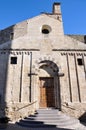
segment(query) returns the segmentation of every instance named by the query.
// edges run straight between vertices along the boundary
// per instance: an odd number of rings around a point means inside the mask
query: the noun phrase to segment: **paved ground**
[[[4,130],[71,130],[69,129],[57,128],[27,128],[29,127],[25,128],[27,127],[22,127],[16,124],[9,124],[7,128]],[[3,130],[1,127],[0,130]]]
[[[22,127],[18,125],[13,123],[9,123],[7,127],[8,128],[3,129],[6,130],[71,130],[71,129],[61,128],[55,128],[57,127],[53,128],[30,128]],[[82,126],[80,126],[76,129],[72,129],[72,130],[86,130],[86,126],[80,125]],[[3,130],[1,127],[0,130]]]
[[[30,128],[22,127],[16,124],[9,124],[7,128],[4,130],[69,130],[71,129],[67,129],[57,128]],[[3,130],[1,127],[0,130]]]

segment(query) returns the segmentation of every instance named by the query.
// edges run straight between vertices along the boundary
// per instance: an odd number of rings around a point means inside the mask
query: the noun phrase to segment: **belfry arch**
[[[40,61],[39,64],[39,70],[38,74],[39,84],[39,108],[44,108],[51,107],[60,109],[60,103],[61,105],[60,98],[60,83],[58,74],[59,72],[59,67],[53,62],[49,60],[42,60],[44,61]]]

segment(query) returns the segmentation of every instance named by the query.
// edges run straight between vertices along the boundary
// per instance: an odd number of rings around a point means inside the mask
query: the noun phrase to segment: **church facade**
[[[0,116],[6,115],[12,119],[16,119],[24,117],[31,113],[40,108],[53,108],[58,109],[68,114],[76,117],[80,117],[86,110],[86,46],[85,42],[86,37],[81,35],[64,35],[62,16],[60,7],[60,3],[53,3],[53,9],[52,13],[44,13],[40,15],[33,18],[29,19],[0,31]]]

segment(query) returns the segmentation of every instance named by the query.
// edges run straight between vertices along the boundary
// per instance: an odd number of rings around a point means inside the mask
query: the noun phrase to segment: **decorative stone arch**
[[[58,75],[59,69],[57,65],[53,62],[48,60],[43,60],[45,61],[41,61],[39,64],[39,74],[38,72],[39,77],[57,77]],[[42,71],[42,72],[41,73],[41,71]]]
[[[60,67],[61,66],[57,66],[58,62],[55,62],[54,58],[47,58],[43,57],[45,58],[40,58],[40,59],[36,61],[36,66],[34,66],[34,70],[37,76],[38,81],[40,77],[53,77],[54,81],[54,88],[55,102],[55,108],[61,109],[59,108],[61,108],[60,93],[60,87],[59,74],[58,76]],[[42,73],[45,75],[41,75],[40,71],[46,71]],[[40,82],[39,85],[40,87]],[[40,94],[40,89],[39,92]],[[39,87],[38,88],[39,90]],[[39,96],[40,98],[40,95]]]
[[[57,69],[59,73],[61,70],[61,68],[58,61],[57,62],[54,58],[50,57],[41,57],[43,58],[39,58],[39,59],[35,61],[35,63],[34,67],[33,67],[36,74],[39,74],[40,69],[39,71],[41,65],[45,63],[48,63],[46,64],[50,65],[50,67],[51,67],[55,70],[53,71],[57,71]]]

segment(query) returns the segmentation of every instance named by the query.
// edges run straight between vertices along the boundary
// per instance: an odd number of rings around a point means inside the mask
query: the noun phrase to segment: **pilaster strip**
[[[21,102],[22,89],[22,81],[23,69],[23,59],[24,57],[22,52],[22,56],[21,65],[21,69],[20,82],[20,87],[19,98],[19,102]]]
[[[82,54],[83,65],[84,67],[85,78],[86,80],[86,68],[85,63],[84,54]]]
[[[81,102],[81,98],[80,91],[79,79],[78,74],[78,70],[77,66],[76,55],[74,54],[75,65],[76,73],[77,84],[78,90],[79,102]]]
[[[70,97],[70,101],[72,102],[72,95],[71,84],[71,80],[70,73],[69,62],[68,53],[66,56],[67,60],[68,72],[69,84]]]

